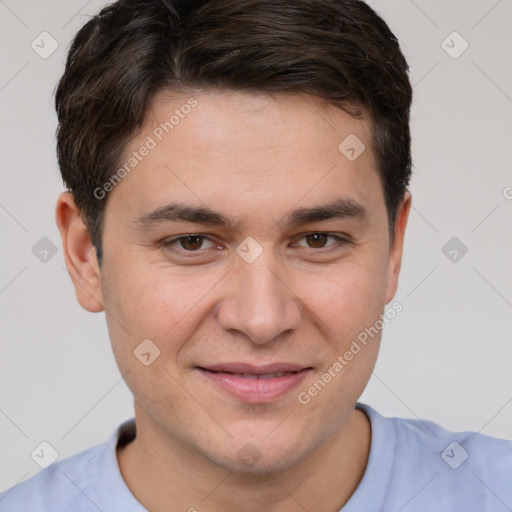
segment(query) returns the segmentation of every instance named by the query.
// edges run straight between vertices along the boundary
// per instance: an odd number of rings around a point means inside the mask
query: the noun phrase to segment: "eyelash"
[[[182,235],[169,239],[162,240],[159,245],[166,250],[177,251],[183,255],[188,254],[186,257],[192,257],[202,254],[200,253],[206,249],[198,249],[194,251],[183,249],[185,248],[176,249],[172,246],[176,246],[180,241],[190,237],[200,237],[198,238],[209,240],[214,243],[208,236],[196,233],[189,233],[191,234]],[[334,238],[335,242],[327,246],[318,248],[304,247],[313,251],[314,253],[321,254],[334,248],[344,245],[353,245],[352,241],[345,237],[340,236],[330,232],[314,231],[305,234],[301,236],[300,241],[311,235],[315,235],[316,234]]]

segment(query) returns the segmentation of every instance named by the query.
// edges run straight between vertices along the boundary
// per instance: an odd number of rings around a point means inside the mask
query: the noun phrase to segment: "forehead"
[[[113,196],[129,200],[130,211],[140,213],[151,207],[158,208],[177,198],[182,201],[207,202],[209,207],[233,209],[249,208],[259,204],[261,210],[278,201],[285,209],[302,202],[305,207],[308,202],[328,201],[344,195],[359,202],[370,203],[382,199],[382,189],[373,152],[369,121],[365,119],[355,119],[342,110],[317,97],[303,94],[283,95],[227,91],[193,91],[181,93],[163,91],[154,97],[140,132],[129,142],[119,165],[134,159],[134,153],[144,153],[120,185],[116,187]],[[141,151],[146,146],[152,149]]]
[[[154,97],[147,111],[145,121],[141,131],[142,136],[151,132],[159,139],[168,135],[180,136],[180,132],[190,138],[200,139],[205,143],[227,141],[227,145],[222,146],[215,144],[217,152],[243,149],[255,151],[283,148],[287,143],[291,148],[294,143],[302,142],[304,149],[323,151],[327,148],[337,150],[338,144],[350,135],[355,135],[369,147],[372,143],[370,135],[370,125],[365,109],[361,107],[363,115],[360,119],[356,119],[340,108],[319,97],[303,93],[287,94],[272,94],[263,92],[220,90],[194,91],[178,93],[167,90],[162,91]]]

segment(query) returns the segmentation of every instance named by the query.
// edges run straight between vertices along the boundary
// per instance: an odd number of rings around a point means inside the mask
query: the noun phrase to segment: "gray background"
[[[431,419],[451,430],[472,430],[512,440],[512,393],[510,365],[512,360],[512,295],[511,34],[512,2],[508,0],[438,1],[371,1],[398,37],[410,65],[415,97],[412,118],[414,173],[412,182],[413,204],[405,247],[404,262],[397,300],[403,304],[403,310],[385,329],[380,359],[362,400],[386,415]],[[0,44],[1,172],[0,213],[2,252],[0,271],[0,309],[2,317],[0,371],[0,490],[11,486],[40,470],[30,453],[43,441],[49,442],[62,458],[104,441],[120,422],[132,415],[131,398],[119,374],[112,355],[103,314],[92,314],[80,309],[66,271],[54,218],[55,201],[62,188],[55,156],[54,132],[57,125],[51,96],[62,71],[68,43],[89,16],[99,10],[104,1],[72,1],[0,0]],[[56,51],[44,59],[31,48],[32,40],[44,51],[51,49],[50,40],[38,36],[45,30],[59,43]],[[54,256],[31,249],[45,236],[59,249]],[[458,261],[451,261],[453,248],[441,249],[454,236],[469,249],[464,256],[456,246]],[[454,30],[470,45],[460,56],[464,43]]]

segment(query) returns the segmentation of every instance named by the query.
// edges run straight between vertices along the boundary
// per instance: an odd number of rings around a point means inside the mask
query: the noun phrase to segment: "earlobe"
[[[68,192],[63,192],[58,199],[56,207],[56,220],[61,236],[63,250],[66,266],[73,283],[78,301],[83,308],[91,312],[99,312],[104,309],[100,283],[100,275],[96,252],[86,227],[79,214],[79,210],[74,201],[72,194]]]
[[[386,290],[385,303],[387,304],[394,298],[398,285],[398,281],[401,265],[405,232],[412,201],[412,194],[407,190],[397,211],[395,220],[394,231],[394,238],[390,248],[390,252],[388,261]]]

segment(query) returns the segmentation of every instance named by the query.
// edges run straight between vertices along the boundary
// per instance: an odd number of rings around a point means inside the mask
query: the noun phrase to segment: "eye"
[[[215,244],[205,236],[196,234],[189,234],[165,240],[161,243],[166,249],[177,250],[179,251],[180,249],[186,252],[197,252],[201,249],[216,247],[217,245]]]
[[[315,233],[310,233],[302,237],[296,245],[298,246],[307,247],[314,249],[320,249],[332,246],[346,243],[350,243],[348,240],[339,236],[328,233],[322,232],[313,232]],[[331,243],[327,242],[331,239]],[[303,241],[306,243],[301,243]]]
[[[167,239],[161,241],[160,244],[166,251],[178,257],[208,256],[213,254],[207,249],[223,249],[223,247],[213,241],[207,236],[199,234],[187,234]],[[315,253],[321,253],[323,248],[325,250],[335,249],[347,244],[353,244],[349,239],[331,233],[321,232],[315,232],[304,235],[293,245],[297,247],[304,247],[308,249],[313,249]]]

